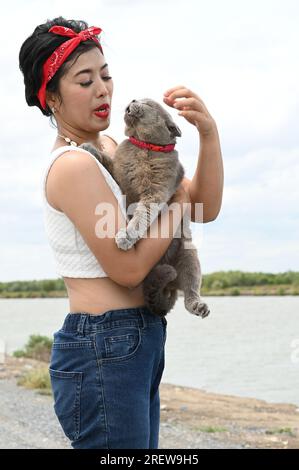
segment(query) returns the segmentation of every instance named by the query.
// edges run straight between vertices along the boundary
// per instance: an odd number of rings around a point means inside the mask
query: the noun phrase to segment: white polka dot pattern
[[[61,276],[80,278],[88,278],[107,277],[107,275],[92,252],[89,248],[78,230],[66,214],[53,208],[48,202],[46,198],[45,187],[46,179],[51,166],[55,159],[65,152],[72,150],[77,150],[87,153],[92,156],[97,163],[112,191],[117,199],[122,212],[126,220],[128,221],[125,204],[125,199],[119,186],[104,166],[89,152],[81,148],[73,146],[64,146],[54,150],[51,154],[51,159],[47,166],[43,180],[42,186],[43,208],[43,216],[45,231],[50,245],[53,251],[56,264],[56,272]]]

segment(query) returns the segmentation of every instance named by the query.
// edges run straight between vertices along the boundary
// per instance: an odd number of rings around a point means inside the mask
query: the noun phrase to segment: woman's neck
[[[57,135],[52,151],[60,147],[70,145],[61,135],[68,137],[75,142],[76,142],[78,147],[83,143],[87,142],[91,144],[97,148],[97,149],[101,150],[103,147],[100,136],[100,134],[99,133],[97,139],[84,140],[80,138],[76,140],[75,137],[72,137],[66,134],[61,134],[63,133],[59,132],[60,136],[58,135]]]

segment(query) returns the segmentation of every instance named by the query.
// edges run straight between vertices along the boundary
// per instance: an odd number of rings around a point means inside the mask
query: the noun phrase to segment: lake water
[[[241,296],[239,297],[204,297],[211,310],[210,316],[203,320],[192,315],[184,309],[183,298],[179,298],[173,311],[167,315],[166,363],[162,382],[204,389],[212,392],[258,398],[273,402],[285,402],[299,405],[299,297],[285,296],[269,296],[261,297]],[[0,340],[5,341],[7,352],[23,347],[30,334],[35,333],[50,336],[61,327],[64,318],[68,311],[68,299],[0,299]]]

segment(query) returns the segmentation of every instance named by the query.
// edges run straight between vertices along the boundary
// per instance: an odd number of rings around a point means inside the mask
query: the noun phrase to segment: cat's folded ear
[[[182,134],[180,128],[171,120],[172,121],[167,121],[167,126],[171,133],[173,137],[178,136],[176,137],[181,137]]]

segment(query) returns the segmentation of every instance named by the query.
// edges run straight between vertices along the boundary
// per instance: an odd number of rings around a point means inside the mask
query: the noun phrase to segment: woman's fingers
[[[192,109],[197,109],[202,111],[209,112],[208,111],[202,99],[196,94],[189,89],[185,87],[176,87],[174,88],[169,90],[169,95],[168,93],[166,97],[164,92],[164,97],[163,99],[165,103],[171,107],[177,108],[174,105],[175,102],[179,104],[181,100],[180,98],[192,99],[192,101],[189,101],[190,105],[194,108]],[[176,106],[179,108],[180,106],[181,105]],[[193,107],[196,106],[195,108]]]
[[[167,97],[174,91],[180,89],[185,88],[184,86],[180,85],[178,86],[176,86],[167,90],[164,94],[164,96],[168,96]]]
[[[187,109],[191,108],[191,109],[200,111],[204,111],[204,107],[203,107],[201,102],[196,99],[197,98],[191,97],[193,98],[184,98],[177,100],[173,103],[173,107],[177,109]]]

